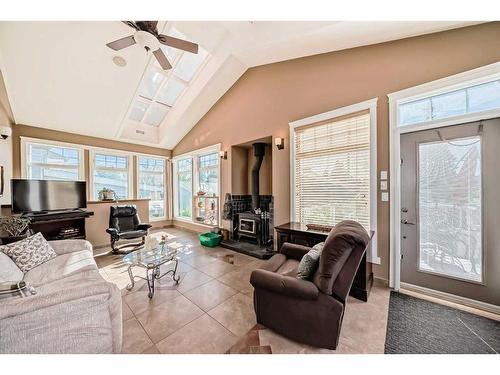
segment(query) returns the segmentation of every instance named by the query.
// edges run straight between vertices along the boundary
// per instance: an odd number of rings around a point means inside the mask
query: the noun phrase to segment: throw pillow
[[[0,250],[11,258],[21,270],[23,274],[45,262],[56,257],[57,255],[54,250],[40,232],[34,235],[23,240],[6,245],[0,246]]]
[[[4,253],[0,252],[0,282],[17,282],[22,280],[24,276],[23,272],[16,265],[11,258]]]
[[[303,256],[299,264],[297,271],[297,278],[305,280],[310,280],[315,272],[318,266],[321,253],[323,249],[324,241],[313,246],[309,252]]]

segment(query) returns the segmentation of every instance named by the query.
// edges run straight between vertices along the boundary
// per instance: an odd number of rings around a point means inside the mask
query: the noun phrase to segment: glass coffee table
[[[177,254],[178,248],[172,247],[167,244],[163,244],[151,249],[146,249],[146,248],[129,253],[122,259],[125,263],[129,264],[128,271],[131,283],[125,288],[128,290],[132,290],[135,284],[135,279],[142,279],[147,281],[148,289],[148,296],[151,300],[154,294],[155,280],[158,280],[167,275],[171,275],[172,279],[177,284],[179,283],[180,277],[177,273],[178,259]],[[146,270],[146,277],[139,276],[133,274],[133,268],[137,267],[142,268]],[[174,268],[167,271],[161,274],[160,266],[168,263],[174,263]]]

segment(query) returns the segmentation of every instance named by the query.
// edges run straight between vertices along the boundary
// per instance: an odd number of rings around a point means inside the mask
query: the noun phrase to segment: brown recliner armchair
[[[346,300],[360,263],[370,242],[370,236],[360,224],[354,221],[343,221],[333,228],[326,239],[320,258],[318,267],[311,281],[296,278],[299,262],[310,249],[304,246],[287,243],[283,244],[279,253],[275,255],[261,268],[252,272],[250,281],[254,288],[254,305],[257,322],[290,339],[317,347],[336,349],[339,338]]]

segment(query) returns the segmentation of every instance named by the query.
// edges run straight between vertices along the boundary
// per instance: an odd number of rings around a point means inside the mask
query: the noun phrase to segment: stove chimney
[[[253,211],[257,210],[260,206],[259,183],[260,183],[259,174],[265,153],[266,143],[253,143],[252,145],[254,149],[255,163],[252,169],[252,179],[251,183],[252,193],[252,207]]]

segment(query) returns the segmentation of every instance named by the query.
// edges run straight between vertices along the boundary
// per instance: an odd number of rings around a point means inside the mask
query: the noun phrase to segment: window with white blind
[[[57,144],[45,144],[27,141],[22,140],[22,145],[25,163],[24,168],[24,175],[29,179],[54,180],[83,180],[83,154],[82,150],[78,148],[68,147]]]
[[[366,110],[355,114],[324,120],[294,128],[293,151],[293,187],[294,195],[292,201],[294,221],[310,224],[335,225],[341,221],[349,219],[359,222],[368,230],[373,229],[371,223],[371,202],[372,194],[371,155],[370,113]]]

